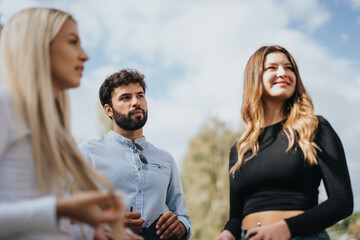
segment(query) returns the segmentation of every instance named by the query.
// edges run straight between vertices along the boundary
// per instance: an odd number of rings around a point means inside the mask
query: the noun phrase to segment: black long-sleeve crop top
[[[315,233],[334,224],[352,213],[353,209],[353,198],[349,175],[342,143],[336,133],[326,119],[318,115],[319,125],[316,133],[315,142],[322,150],[317,152],[318,165],[310,165],[305,161],[301,149],[296,145],[287,153],[288,140],[283,130],[282,122],[266,127],[259,138],[259,152],[251,159],[247,161],[235,172],[234,176],[230,175],[230,218],[224,228],[230,231],[238,240],[240,237],[242,220],[246,215],[257,212],[271,210],[304,210],[302,214],[285,220],[293,237]],[[318,205],[318,188],[322,179],[328,196],[326,201]],[[230,153],[229,170],[237,161],[236,143],[231,149]]]

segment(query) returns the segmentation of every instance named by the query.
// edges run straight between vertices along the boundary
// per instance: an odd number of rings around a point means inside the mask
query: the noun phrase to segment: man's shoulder
[[[87,150],[89,148],[93,146],[105,146],[106,139],[106,135],[104,135],[91,139],[86,140],[82,142],[78,145],[78,148],[81,150]]]
[[[165,162],[171,166],[176,165],[176,163],[174,157],[167,151],[158,147],[157,147],[151,143],[147,142],[147,147],[148,151],[149,151],[153,154],[157,156],[157,161],[165,163]]]
[[[149,142],[147,142],[148,147],[149,151],[156,152],[157,154],[161,154],[170,156],[172,159],[172,155],[167,151],[158,147],[153,144]]]

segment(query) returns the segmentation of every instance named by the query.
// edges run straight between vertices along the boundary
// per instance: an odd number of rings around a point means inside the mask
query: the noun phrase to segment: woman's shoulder
[[[238,158],[237,144],[237,140],[236,142],[234,142],[230,149],[229,158],[229,166],[230,168],[237,162]]]
[[[6,101],[4,100],[9,99],[9,95],[8,93],[3,86],[0,85],[0,101]]]
[[[316,139],[315,141],[319,144],[321,148],[325,148],[327,146],[332,146],[332,148],[334,143],[339,146],[342,145],[341,141],[337,133],[332,126],[328,120],[324,117],[320,115],[318,115],[319,124],[316,133]]]
[[[319,123],[320,124],[329,124],[328,120],[326,118],[321,115],[316,115],[317,119],[318,117]]]
[[[3,155],[4,151],[8,148],[8,144],[12,141],[12,133],[14,129],[14,122],[13,118],[11,114],[10,105],[10,97],[8,93],[4,88],[0,86],[0,120],[1,118],[0,130],[1,134],[0,135],[0,156]]]
[[[318,127],[318,132],[329,132],[329,131],[331,132],[335,132],[329,121],[327,119],[321,115],[317,115],[317,117],[319,122]]]
[[[235,151],[233,150],[237,151],[236,148],[237,150],[237,146],[238,140],[236,140],[231,146],[230,151]]]
[[[7,91],[4,87],[0,86],[0,114],[5,114],[5,110],[10,107],[10,102],[11,102],[9,93]]]

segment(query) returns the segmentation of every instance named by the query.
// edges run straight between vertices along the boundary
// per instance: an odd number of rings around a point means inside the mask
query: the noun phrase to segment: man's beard
[[[143,127],[145,124],[147,120],[147,110],[146,113],[143,109],[139,108],[134,109],[133,111],[136,110],[141,110],[143,113],[143,117],[139,116],[134,119],[131,118],[132,112],[131,110],[127,115],[116,111],[113,107],[112,109],[113,113],[113,117],[117,125],[122,129],[131,131],[133,130],[137,130]]]

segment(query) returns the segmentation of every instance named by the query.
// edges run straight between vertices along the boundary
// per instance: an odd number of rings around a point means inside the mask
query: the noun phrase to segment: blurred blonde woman
[[[66,89],[79,86],[84,64],[88,57],[81,47],[76,22],[69,14],[55,9],[33,8],[23,10],[15,14],[3,28],[1,34],[1,77],[5,87],[0,87],[0,239],[73,239],[70,230],[70,219],[89,224],[97,230],[102,228],[103,224],[109,224],[113,231],[113,239],[126,239],[121,222],[123,206],[119,197],[115,196],[107,181],[88,165],[79,152],[76,144],[70,133],[67,97]],[[107,239],[107,233],[97,231],[97,239]],[[107,187],[109,193],[99,192],[99,187]]]
[[[289,52],[281,46],[264,46],[257,50],[250,58],[245,68],[243,101],[242,106],[242,117],[246,125],[246,129],[244,133],[231,149],[229,166],[230,172],[230,218],[227,223],[224,230],[217,239],[222,240],[247,239],[257,240],[266,239],[330,239],[325,229],[351,214],[353,209],[353,196],[344,151],[340,140],[328,121],[324,117],[314,115],[313,104],[304,87],[295,61]],[[328,197],[325,201],[318,205],[318,186],[323,179]]]

